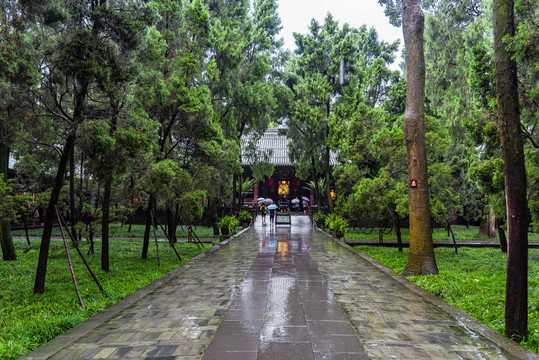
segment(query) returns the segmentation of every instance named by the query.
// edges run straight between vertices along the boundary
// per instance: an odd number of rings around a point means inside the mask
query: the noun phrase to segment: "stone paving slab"
[[[307,216],[293,216],[291,225],[264,226],[258,221],[251,229],[204,254],[200,258],[177,269],[140,291],[39,348],[23,359],[202,359],[207,360],[240,359],[315,359],[539,359],[538,355],[527,350],[425,291],[364,255],[312,228]]]
[[[257,254],[256,244],[249,240],[253,237],[248,233],[245,237],[241,235],[211,249],[194,261],[188,263],[161,278],[156,282],[107,309],[22,358],[24,359],[193,359],[200,359],[236,294],[241,283]]]
[[[456,308],[438,298],[362,253],[336,239],[332,242],[325,241],[327,234],[322,231],[314,234],[313,251],[313,258],[340,306],[358,335],[371,359],[539,359],[539,356],[507,338]]]

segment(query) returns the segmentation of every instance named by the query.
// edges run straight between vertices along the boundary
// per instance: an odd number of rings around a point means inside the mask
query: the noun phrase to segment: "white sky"
[[[292,34],[295,33],[307,34],[312,17],[322,24],[328,12],[332,14],[334,19],[338,21],[340,26],[346,23],[353,27],[357,28],[364,24],[369,28],[374,27],[380,39],[390,43],[400,38],[401,50],[404,44],[402,32],[402,28],[392,26],[389,22],[388,18],[384,15],[384,8],[378,4],[378,0],[278,0],[278,10],[282,23],[282,29],[279,37],[284,38],[284,47],[291,50],[295,49],[295,42]],[[396,53],[396,64],[401,63],[401,52]]]

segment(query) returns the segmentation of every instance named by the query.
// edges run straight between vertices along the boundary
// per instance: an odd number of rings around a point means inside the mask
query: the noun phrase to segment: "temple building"
[[[255,185],[253,198],[246,199],[246,201],[251,201],[260,197],[269,198],[277,202],[281,199],[291,200],[297,197],[299,199],[306,197],[314,201],[314,196],[309,190],[304,188],[306,181],[303,181],[295,176],[295,166],[291,162],[289,158],[288,144],[290,140],[284,135],[279,133],[278,129],[273,128],[267,130],[264,134],[258,141],[256,147],[259,152],[265,152],[270,154],[268,162],[275,166],[274,171],[272,176],[264,181],[259,182]],[[242,155],[242,162],[244,170],[243,178],[253,177],[251,167],[253,161],[246,156]],[[331,160],[331,164],[334,165],[336,161],[336,157],[332,153]]]

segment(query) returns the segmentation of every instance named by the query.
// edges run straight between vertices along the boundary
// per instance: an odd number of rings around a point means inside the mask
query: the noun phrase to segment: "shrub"
[[[233,216],[226,215],[222,217],[218,220],[218,224],[219,228],[220,226],[222,233],[225,228],[228,232],[228,234],[222,234],[225,235],[231,234],[235,233],[235,230],[239,223],[238,219],[237,218]]]
[[[335,232],[338,237],[343,237],[346,229],[349,225],[349,224],[348,220],[347,220],[341,216],[334,213],[329,215],[328,216],[326,220],[326,224],[331,230]]]
[[[320,225],[324,225],[324,224],[326,220],[326,216],[323,212],[319,211],[313,215],[313,218],[314,222]]]
[[[336,213],[332,213],[328,215],[327,214],[325,221],[325,226],[331,228],[331,224],[335,221],[334,220],[338,215]]]
[[[246,210],[243,210],[239,212],[238,217],[240,223],[249,223],[252,219],[251,213],[250,212]]]

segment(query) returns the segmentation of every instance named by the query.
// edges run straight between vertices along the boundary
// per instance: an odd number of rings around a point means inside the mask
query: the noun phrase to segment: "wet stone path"
[[[270,359],[274,360],[331,359],[337,360],[364,359],[539,359],[536,354],[532,354],[515,345],[509,353],[506,341],[501,346],[472,330],[465,319],[456,315],[440,301],[412,290],[401,280],[328,238],[325,234],[313,230],[307,216],[293,216],[291,226],[269,226],[256,222],[252,229],[239,236],[202,259],[181,268],[166,281],[123,308],[108,310],[29,354],[25,359],[154,359],[215,360]]]

